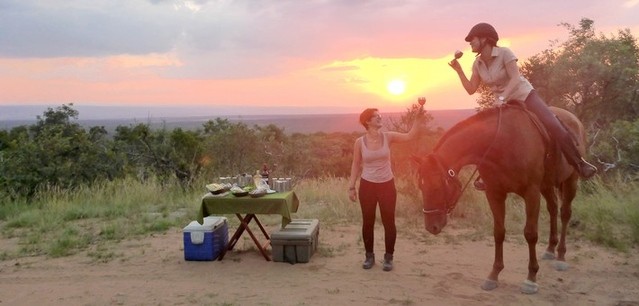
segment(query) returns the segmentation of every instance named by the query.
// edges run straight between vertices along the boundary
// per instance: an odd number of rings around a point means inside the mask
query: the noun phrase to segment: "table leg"
[[[271,261],[270,256],[266,252],[266,248],[270,243],[270,238],[268,234],[263,226],[257,217],[253,214],[248,214],[243,217],[239,214],[235,214],[241,223],[240,225],[230,240],[226,247],[219,256],[217,260],[222,260],[227,250],[232,250],[242,234],[246,230],[263,256],[267,261]],[[262,232],[267,240],[267,242],[263,247],[251,230],[248,225],[252,221],[250,220],[255,220],[259,227]]]
[[[263,234],[266,238],[268,240],[270,245],[270,237],[261,223],[257,217],[255,215],[254,219],[256,223],[257,223]]]
[[[236,215],[241,222],[240,226],[238,227],[233,235],[229,240],[227,245],[226,245],[224,249],[218,257],[218,261],[221,261],[224,257],[226,253],[228,250],[232,250],[235,245],[243,233],[246,227],[243,225],[249,223],[251,219],[251,214],[247,214],[243,219],[240,214],[236,214]]]

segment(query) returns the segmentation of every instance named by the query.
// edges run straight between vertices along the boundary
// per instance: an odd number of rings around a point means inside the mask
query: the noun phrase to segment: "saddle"
[[[518,109],[522,111],[528,115],[528,117],[540,133],[544,141],[544,145],[548,148],[551,143],[551,137],[549,133],[543,124],[539,119],[532,111],[528,110],[523,101],[515,100],[509,100],[504,106],[508,108]]]
[[[558,166],[562,161],[563,156],[558,139],[553,139],[548,131],[537,115],[528,109],[523,101],[515,100],[510,100],[505,105],[506,107],[518,109],[526,113],[528,117],[541,135],[543,140],[546,153],[544,157],[544,182],[554,182],[558,176]],[[570,129],[567,129],[564,123],[557,117],[559,121],[569,133],[574,141],[575,140],[575,136]]]

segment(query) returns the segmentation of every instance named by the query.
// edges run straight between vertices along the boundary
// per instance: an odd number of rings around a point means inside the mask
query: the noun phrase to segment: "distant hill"
[[[104,126],[109,132],[113,132],[117,126],[128,126],[146,122],[155,128],[164,127],[168,129],[179,127],[189,130],[201,128],[203,123],[218,118],[225,118],[232,122],[242,122],[251,127],[255,125],[263,126],[273,124],[284,129],[285,133],[344,132],[364,131],[358,120],[359,114],[350,114],[291,114],[279,115],[275,114],[242,116],[238,115],[202,116],[187,116],[165,117],[142,119],[79,119],[78,123],[85,127]],[[474,109],[465,109],[463,110],[434,110],[429,112],[433,117],[432,128],[440,127],[446,129],[475,113]],[[16,126],[35,124],[36,116],[31,119],[0,119],[0,129],[8,130]],[[399,118],[402,113],[383,114],[385,123],[390,118]],[[80,118],[82,118],[82,112],[80,112]],[[40,116],[45,111],[41,111]]]

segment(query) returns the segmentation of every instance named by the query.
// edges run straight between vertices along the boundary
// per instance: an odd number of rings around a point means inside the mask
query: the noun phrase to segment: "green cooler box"
[[[309,262],[310,258],[317,249],[319,241],[319,219],[294,219],[285,227],[271,233],[272,258],[276,262],[288,262],[292,264],[299,263],[305,263]]]

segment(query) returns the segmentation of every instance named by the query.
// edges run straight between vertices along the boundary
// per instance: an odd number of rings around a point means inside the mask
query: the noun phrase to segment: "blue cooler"
[[[203,219],[204,224],[200,224],[196,221],[193,221],[183,229],[184,253],[185,260],[190,261],[211,261],[217,258],[228,243],[228,223],[226,217],[218,217],[210,216]]]

